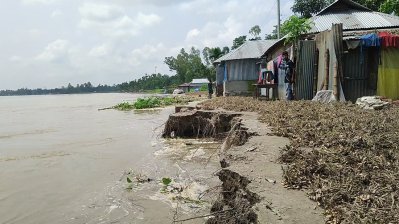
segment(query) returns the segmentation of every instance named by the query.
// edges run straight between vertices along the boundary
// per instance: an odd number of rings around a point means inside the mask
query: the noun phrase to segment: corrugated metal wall
[[[216,68],[216,81],[217,85],[221,85],[223,84],[224,76],[224,64],[219,64]]]
[[[238,60],[226,61],[227,69],[228,73],[227,78],[228,81],[240,81],[253,80],[257,80],[259,75],[259,70],[257,65],[255,64],[260,60],[258,59],[241,59],[243,60]]]
[[[295,93],[296,99],[301,100],[309,100],[313,99],[313,88],[315,63],[316,43],[315,41],[300,41],[298,51],[298,61],[297,74],[295,86]]]
[[[343,62],[343,69],[344,77],[343,88],[346,99],[354,102],[359,98],[363,96],[371,96],[376,94],[376,90],[374,86],[370,85],[370,77],[371,79],[369,68],[368,70],[369,63],[373,63],[370,57],[369,50],[367,49],[360,50],[360,48],[353,50],[349,50],[349,52],[344,55]],[[375,52],[377,55],[375,55],[370,51],[372,57],[377,57],[378,54],[379,53]]]

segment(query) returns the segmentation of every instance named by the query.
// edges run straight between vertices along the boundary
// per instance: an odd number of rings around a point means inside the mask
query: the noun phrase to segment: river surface
[[[160,152],[165,151],[165,142],[160,139],[160,132],[169,114],[173,112],[173,108],[169,108],[147,112],[124,112],[113,110],[98,111],[98,109],[112,106],[125,101],[133,101],[141,95],[132,94],[89,94],[83,95],[16,96],[8,97],[0,97],[0,223],[162,223],[170,223],[174,212],[167,200],[158,200],[160,184],[157,180],[163,177],[180,177],[186,173],[184,166],[189,166],[198,172],[189,174],[193,179],[206,178],[218,167],[209,166],[205,169],[198,169],[189,162],[177,163],[172,159],[161,158]],[[135,185],[131,191],[126,190],[125,174],[130,171],[144,174],[156,180],[153,184]]]

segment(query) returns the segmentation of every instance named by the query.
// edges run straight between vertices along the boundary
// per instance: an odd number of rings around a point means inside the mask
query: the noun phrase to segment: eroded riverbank
[[[215,174],[219,179],[218,196],[214,199],[210,212],[205,216],[195,216],[191,218],[203,218],[203,222],[210,223],[324,223],[322,212],[316,204],[310,201],[303,192],[291,191],[281,185],[283,173],[281,165],[277,160],[281,148],[290,143],[287,138],[269,136],[270,130],[258,122],[258,114],[244,112],[208,111],[197,110],[171,115],[164,131],[164,136],[189,137],[200,137],[205,136],[222,137],[223,143],[217,151],[217,156],[221,167]]]

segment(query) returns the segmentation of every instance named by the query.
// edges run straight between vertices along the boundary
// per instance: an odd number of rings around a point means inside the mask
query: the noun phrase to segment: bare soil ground
[[[251,111],[259,114],[259,123],[255,115],[246,115],[242,122],[250,129],[255,129],[258,135],[250,138],[247,144],[231,148],[228,153],[232,162],[228,167],[253,181],[247,187],[264,199],[257,206],[259,223],[399,223],[399,108],[395,106],[379,111],[365,111],[351,104],[322,104],[302,101],[292,102],[277,101],[273,102],[261,102],[250,98],[230,97],[213,99],[202,104],[203,109],[212,109],[221,108],[234,111]],[[307,199],[304,192],[288,189],[303,189],[315,203]],[[325,220],[321,217],[322,212],[321,207],[325,212]]]
[[[250,191],[257,194],[261,199],[259,203],[254,207],[258,216],[258,223],[288,224],[290,223],[317,224],[324,223],[323,210],[318,207],[316,203],[311,201],[304,192],[288,189],[283,186],[283,171],[281,165],[278,161],[280,154],[280,150],[290,143],[287,138],[274,136],[270,136],[271,130],[266,126],[258,121],[258,115],[255,113],[245,113],[242,117],[242,123],[244,127],[248,128],[248,132],[253,132],[257,134],[251,137],[246,144],[239,146],[234,146],[227,152],[230,163],[229,169],[238,173],[246,177],[251,181],[248,187]]]

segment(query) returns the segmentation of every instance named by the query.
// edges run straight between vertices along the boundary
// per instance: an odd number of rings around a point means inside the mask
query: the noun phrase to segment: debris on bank
[[[284,101],[273,101],[265,102],[254,100],[250,98],[229,97],[227,98],[219,98],[204,102],[201,106],[205,109],[214,109],[221,108],[234,111],[252,111],[260,114],[260,121],[271,127],[274,135],[285,137],[291,139],[291,144],[282,150],[280,159],[284,166],[284,183],[287,188],[300,189],[305,189],[311,199],[317,202],[326,211],[327,223],[397,223],[399,218],[399,106],[385,107],[381,110],[365,110],[355,105],[347,103],[321,104],[317,102],[305,101],[288,102]]]
[[[377,96],[365,96],[367,97],[362,97],[358,99],[357,98],[356,105],[357,105],[364,109],[380,110],[387,107],[390,103],[381,100],[381,97]]]
[[[321,90],[323,91],[318,91],[315,96],[315,97],[311,100],[315,102],[326,103],[330,103],[335,102],[337,101],[332,90]]]

